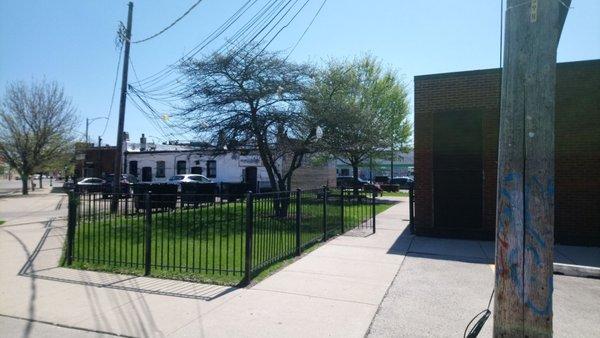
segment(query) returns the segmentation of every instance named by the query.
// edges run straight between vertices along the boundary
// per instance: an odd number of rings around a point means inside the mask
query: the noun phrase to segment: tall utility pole
[[[128,78],[128,70],[130,46],[131,36],[132,20],[133,2],[128,2],[128,17],[124,40],[124,47],[123,69],[120,99],[119,114],[116,149],[116,155],[114,167],[113,189],[114,192],[111,206],[113,211],[117,210],[119,196],[121,191],[121,178],[123,163],[122,165],[123,145],[124,124]]]
[[[496,253],[494,323],[494,337],[535,337],[552,336],[552,320],[554,213],[554,126],[556,49],[571,0],[508,0],[506,12],[504,63],[502,82],[498,164],[496,238]]]

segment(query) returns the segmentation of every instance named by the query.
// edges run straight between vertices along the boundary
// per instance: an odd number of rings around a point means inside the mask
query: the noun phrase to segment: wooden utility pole
[[[494,337],[525,337],[552,336],[553,253],[554,229],[554,126],[556,49],[571,0],[508,0],[506,11],[504,62],[502,77],[498,170],[496,234],[496,266],[494,318]]]
[[[117,211],[118,202],[121,189],[121,178],[123,163],[122,165],[124,124],[128,78],[128,70],[130,46],[131,36],[132,20],[133,2],[128,2],[128,17],[124,40],[124,49],[123,68],[121,89],[120,98],[119,115],[116,148],[116,155],[114,167],[113,190],[114,191],[111,207],[113,211]]]

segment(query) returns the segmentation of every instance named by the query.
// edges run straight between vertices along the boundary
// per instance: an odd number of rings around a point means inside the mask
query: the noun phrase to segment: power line
[[[283,8],[279,8],[284,0],[277,1],[267,1],[263,7],[249,19],[250,20],[234,33],[233,40],[226,42],[215,51],[218,52],[223,50],[233,43],[237,43],[239,39],[246,40],[243,36],[248,36],[249,31],[253,35],[258,30],[264,31],[264,27],[261,29],[263,22],[268,21],[267,25],[272,22],[291,0],[287,1]],[[158,87],[154,87],[148,90],[141,90],[146,95],[152,94],[154,100],[159,96],[165,99],[171,99],[178,96],[172,92],[174,89],[181,86],[178,79],[172,79]],[[198,45],[197,50],[193,50],[186,54],[185,58],[179,62],[187,61],[219,36],[215,37],[202,46]],[[143,84],[157,85],[161,79],[153,75],[154,79],[147,80],[143,80]],[[166,76],[171,75],[176,68],[172,65],[162,73]],[[218,34],[221,35],[233,22]],[[242,15],[238,15],[235,19],[236,21]],[[254,5],[255,0],[250,6]]]
[[[181,20],[187,15],[198,5],[202,2],[202,0],[198,0],[197,2],[193,4],[190,8],[174,21],[169,25],[158,32],[146,38],[140,40],[134,41],[131,42],[133,43],[141,43],[147,41],[156,37],[162,34],[171,28]]]
[[[263,54],[262,53],[278,36],[285,28],[287,28],[305,7],[309,2],[311,0],[306,0],[304,4],[301,7],[287,23],[276,32],[276,33],[266,45],[264,46],[259,54]]]
[[[232,15],[220,26],[216,29],[188,52],[184,55],[182,59],[187,59],[194,55],[206,46],[217,38],[232,25],[250,8],[259,0],[248,0]],[[147,77],[142,79],[141,82],[147,83],[153,80],[156,80],[159,76],[163,75],[167,75],[173,71],[175,63],[174,63],[167,66],[161,70]]]
[[[110,104],[108,113],[104,128],[100,136],[100,138],[104,136],[108,126],[112,111],[116,89],[117,84],[119,75],[120,65],[122,54],[123,45],[121,45],[118,58],[117,65],[116,73],[114,81]]]
[[[292,53],[293,53],[312,25],[313,24],[323,8],[327,1],[328,0],[324,0],[319,8],[306,28],[300,37],[295,44],[286,57],[285,60],[287,60]]]

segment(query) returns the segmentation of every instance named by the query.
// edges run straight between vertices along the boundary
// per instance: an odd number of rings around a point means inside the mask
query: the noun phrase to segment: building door
[[[244,182],[248,184],[253,190],[254,191],[256,191],[257,183],[257,168],[255,167],[246,167],[245,172],[244,178]]]
[[[439,228],[468,229],[480,228],[483,224],[483,168],[482,147],[483,143],[481,114],[477,112],[466,111],[434,112],[433,141],[433,206],[434,226]]]
[[[151,182],[152,180],[152,167],[143,167],[142,170],[142,182]]]

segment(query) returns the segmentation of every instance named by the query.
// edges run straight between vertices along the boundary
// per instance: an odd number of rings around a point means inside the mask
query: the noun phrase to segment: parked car
[[[377,194],[381,194],[382,190],[377,184],[373,184],[366,180],[358,178],[356,182],[352,176],[339,176],[336,181],[338,187],[346,189],[352,189],[357,188],[369,192],[373,192]]]
[[[410,189],[414,184],[414,179],[411,178],[407,176],[402,176],[404,177],[396,177],[391,180],[391,184],[398,185],[400,189]]]
[[[134,175],[128,174],[122,174],[121,177],[121,183],[120,181],[122,197],[129,197],[132,192],[132,186],[137,183],[137,179]],[[114,174],[109,174],[105,176],[104,182],[102,189],[102,198],[108,198],[113,195],[114,191]]]
[[[184,183],[195,183],[200,184],[213,183],[212,180],[208,179],[206,176],[198,174],[179,174],[181,175],[176,175],[169,178],[168,183],[171,184],[175,184],[179,186],[178,191],[181,191],[181,184]]]
[[[185,182],[190,183],[212,183],[212,181],[205,176],[204,175],[196,174],[183,174],[179,175],[176,175],[171,177],[168,181],[169,183],[174,184],[180,184]]]
[[[390,179],[389,178],[388,176],[375,176],[373,179],[374,182],[380,184],[388,184]]]
[[[81,180],[76,184],[77,190],[83,192],[98,192],[102,191],[102,187],[105,182],[103,179],[99,178],[92,177],[88,177]]]

